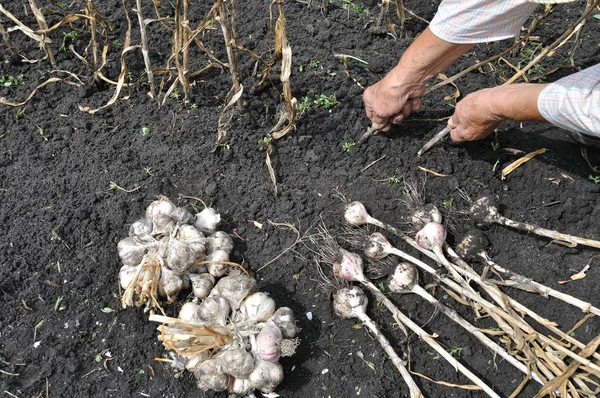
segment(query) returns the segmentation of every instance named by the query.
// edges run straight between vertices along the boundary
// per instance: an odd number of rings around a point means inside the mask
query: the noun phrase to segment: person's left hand
[[[493,132],[504,119],[499,114],[495,106],[498,101],[502,101],[502,87],[483,89],[482,90],[469,94],[457,103],[455,111],[447,123],[451,129],[451,137],[454,142],[459,142],[479,140],[484,138]]]

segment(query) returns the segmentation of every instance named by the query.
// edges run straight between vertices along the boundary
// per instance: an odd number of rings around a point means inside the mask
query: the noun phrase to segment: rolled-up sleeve
[[[538,108],[542,116],[548,121],[561,128],[594,136],[600,137],[600,64],[598,64],[566,77],[548,85],[540,94],[538,98]]]
[[[430,24],[430,30],[438,37],[449,42],[461,44],[490,42],[515,37],[519,32],[522,26],[537,6],[537,4],[524,0],[444,0],[440,5],[437,12]]]

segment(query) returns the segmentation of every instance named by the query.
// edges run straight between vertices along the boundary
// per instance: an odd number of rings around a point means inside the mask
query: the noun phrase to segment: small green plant
[[[345,142],[342,147],[342,150],[345,152],[350,152],[350,150],[357,144],[353,141],[348,141],[350,142]]]
[[[388,177],[386,181],[390,183],[399,184],[402,182],[402,177],[392,176],[390,177]]]
[[[272,137],[268,136],[266,136],[258,140],[258,145],[260,150],[264,150],[269,151],[271,148]]]
[[[351,11],[356,14],[360,17],[368,16],[369,14],[369,9],[364,5],[360,4],[356,4],[351,0],[342,0],[342,9],[346,10],[349,12]]]
[[[310,107],[311,105],[311,101],[309,97],[307,96],[305,96],[301,98],[301,100],[298,105],[298,117],[302,116]]]
[[[12,87],[25,84],[23,74],[20,74],[16,76],[8,75],[10,76],[3,76],[5,75],[0,76],[0,84],[5,87]]]
[[[452,348],[447,348],[446,350],[450,355],[454,357],[458,357],[460,356],[463,349],[464,348],[458,347],[450,347]]]
[[[600,184],[600,176],[595,176],[589,175],[588,178],[588,180],[590,180],[596,184]]]
[[[450,198],[443,200],[443,204],[444,208],[448,208],[452,207],[454,199],[455,198],[451,197]]]
[[[141,131],[141,135],[145,137],[145,136],[149,136],[151,131],[150,132],[150,128],[146,127],[142,127]]]
[[[77,32],[73,30],[67,33],[63,31],[63,39],[61,47],[60,46],[59,51],[61,51],[65,52],[67,49],[67,41],[68,39],[70,44],[76,43],[75,42],[77,38]]]
[[[54,312],[58,311],[60,307],[61,301],[62,303],[63,297],[61,296],[59,297],[58,297],[55,303],[54,308]]]
[[[190,106],[191,109],[197,109],[198,107],[199,106],[195,103],[192,103]]]
[[[309,68],[314,69],[318,67],[320,63],[318,60],[309,60],[308,65]]]
[[[40,135],[43,139],[43,140],[47,142],[48,140],[49,139],[45,136],[43,128],[40,127],[39,129],[39,133]]]
[[[230,150],[231,148],[231,144],[228,142],[223,142],[225,143],[221,143],[217,144],[217,147],[222,148],[224,150]]]
[[[144,166],[143,168],[146,173],[151,176],[153,175],[153,168],[150,166]]]
[[[169,97],[178,101],[180,100],[182,95],[181,94],[178,87],[175,87],[171,93],[170,93]]]
[[[133,185],[133,189],[129,190],[126,189],[120,186],[114,182],[112,181],[110,181],[109,186],[109,190],[111,191],[115,190],[119,190],[127,193],[131,193],[136,191],[140,189],[140,185],[136,183]]]
[[[500,161],[500,159],[497,159],[493,166],[492,171],[495,172],[496,172],[497,169],[499,165]]]
[[[316,108],[317,107],[324,107],[325,109],[329,109],[338,104],[340,103],[337,100],[336,95],[334,94],[328,96],[323,94],[319,94],[321,95],[317,95],[317,96],[313,102]]]

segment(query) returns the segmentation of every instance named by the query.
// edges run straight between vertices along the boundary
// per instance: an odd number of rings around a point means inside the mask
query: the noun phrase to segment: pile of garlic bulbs
[[[194,374],[199,388],[205,391],[223,391],[242,396],[250,394],[256,389],[266,393],[272,392],[283,379],[283,370],[279,362],[280,357],[294,354],[298,342],[297,335],[298,331],[292,310],[286,307],[276,308],[275,301],[265,293],[257,291],[257,282],[241,268],[232,267],[229,256],[233,248],[233,241],[227,233],[216,230],[221,217],[214,209],[207,207],[196,215],[174,205],[168,198],[162,196],[147,208],[145,217],[133,223],[129,230],[129,236],[118,243],[118,252],[123,264],[119,274],[121,286],[124,290],[122,306],[145,306],[145,311],[151,311],[150,320],[161,323],[158,338],[174,357],[173,366],[181,370],[186,369]],[[181,291],[191,288],[195,297],[193,301],[184,303],[177,318],[154,314],[154,309],[162,309],[159,303],[163,297],[170,305]]]

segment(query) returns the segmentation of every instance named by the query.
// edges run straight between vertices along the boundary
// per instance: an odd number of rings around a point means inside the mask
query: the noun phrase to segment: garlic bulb
[[[199,312],[200,308],[199,304],[192,302],[186,302],[181,308],[179,312],[178,317],[181,321],[188,323],[197,324],[203,324],[206,322],[200,317]]]
[[[364,224],[368,222],[368,213],[365,207],[361,202],[356,201],[346,205],[345,211],[344,218],[347,224],[356,226]]]
[[[238,349],[231,349],[227,351],[221,356],[219,358],[222,364],[224,372],[236,378],[247,378],[254,369],[254,358],[247,350],[240,348]]]
[[[215,278],[211,275],[207,273],[201,274],[188,274],[191,282],[194,296],[200,299],[206,298],[210,293],[215,283]]]
[[[136,266],[140,264],[143,258],[146,253],[146,246],[133,238],[129,237],[123,239],[119,241],[117,247],[119,256],[121,260],[124,265],[132,266]]]
[[[240,275],[231,275],[221,278],[216,284],[211,292],[210,296],[220,296],[226,298],[229,302],[232,309],[237,310],[244,299],[247,296],[255,290],[257,284],[256,280],[246,275],[238,274]]]
[[[197,229],[206,234],[213,234],[216,230],[216,228],[220,221],[220,214],[217,213],[215,209],[208,207],[196,215],[195,223],[194,224]]]
[[[193,222],[194,218],[194,216],[188,211],[184,209],[179,207],[175,207],[170,215],[173,219],[179,223],[186,224]]]
[[[223,368],[220,360],[211,358],[204,361],[197,366],[194,372],[198,387],[203,391],[222,391],[226,390],[229,384],[229,376],[223,372]]]
[[[386,257],[388,254],[385,249],[385,248],[389,246],[389,243],[383,234],[378,232],[374,232],[376,233],[371,234],[366,244],[364,251],[365,254],[368,258],[380,260]]]
[[[222,250],[230,254],[233,248],[233,240],[230,235],[223,231],[217,231],[211,235],[206,241],[207,245],[206,249],[206,253],[209,254],[217,250]]]
[[[368,301],[363,291],[359,288],[355,286],[348,288],[344,288],[335,292],[333,296],[333,305],[335,313],[342,318],[357,318],[359,313],[366,311]]]
[[[209,351],[202,351],[204,352],[197,353],[190,357],[186,356],[181,357],[182,360],[186,361],[185,365],[185,369],[193,373],[197,370],[201,363],[210,357],[210,355]]]
[[[221,277],[225,275],[230,266],[229,264],[225,264],[222,262],[229,262],[229,253],[223,250],[219,249],[214,251],[205,258],[206,261],[213,261],[216,263],[207,263],[206,266],[209,273],[215,277]]]
[[[261,329],[256,338],[257,354],[263,361],[272,362],[278,362],[280,355],[279,346],[283,338],[281,331],[274,323],[270,322]]]
[[[154,201],[150,204],[146,210],[146,217],[153,217],[158,214],[162,214],[170,217],[173,212],[175,208],[174,204],[165,196],[161,195],[158,200]]]
[[[441,247],[444,243],[446,238],[446,231],[442,224],[435,222],[428,222],[416,235],[415,240],[419,246],[428,250],[433,250],[437,247]]]
[[[279,328],[281,330],[283,338],[287,339],[291,339],[295,338],[298,332],[298,329],[296,325],[293,312],[290,308],[286,307],[281,307],[276,310],[271,319]]]
[[[203,242],[205,237],[203,233],[202,233],[192,225],[185,224],[181,224],[177,232],[176,237],[179,240],[187,244],[195,242]]]
[[[168,302],[172,302],[183,288],[183,282],[180,276],[173,271],[165,267],[162,267],[159,282],[158,291],[161,296],[166,296]]]
[[[136,238],[141,241],[152,241],[153,239],[151,236],[152,230],[153,228],[152,219],[147,217],[142,218],[136,221],[130,226],[129,231],[129,237]]]
[[[184,274],[196,259],[196,252],[193,250],[186,244],[176,239],[170,239],[167,254],[167,264],[169,268],[179,275]]]
[[[161,213],[157,213],[152,217],[153,227],[152,234],[153,236],[162,235],[169,235],[172,231],[176,224],[172,218],[167,215]]]
[[[131,266],[125,265],[120,268],[119,275],[120,285],[122,289],[127,289],[127,288],[130,284],[134,278],[137,272],[138,272],[139,266]]]
[[[247,396],[255,388],[252,384],[249,379],[239,378],[234,378],[233,381],[230,381],[230,385],[227,392],[240,396]]]
[[[442,214],[436,206],[432,204],[427,204],[412,214],[411,220],[412,224],[420,228],[421,228],[426,224],[430,222],[442,223]]]
[[[240,307],[240,312],[242,316],[242,319],[251,320],[258,322],[265,322],[274,314],[276,307],[275,301],[266,294],[262,292],[257,292],[245,298]]]
[[[198,310],[198,316],[202,319],[204,319],[207,325],[217,325],[226,326],[230,313],[230,306],[228,300],[220,296],[210,296],[201,301]]]
[[[350,281],[356,281],[360,280],[364,278],[363,263],[362,258],[358,254],[347,251],[343,249],[340,249],[341,258],[333,264],[333,270],[335,275],[343,279]]]
[[[276,387],[280,384],[283,379],[283,369],[280,363],[263,361],[258,361],[255,368],[249,377],[251,384],[262,392],[267,393],[273,392]]]
[[[403,262],[398,264],[396,268],[394,273],[391,278],[388,285],[390,291],[394,293],[398,293],[403,294],[412,292],[413,288],[418,282],[418,273],[414,266],[409,263]]]

